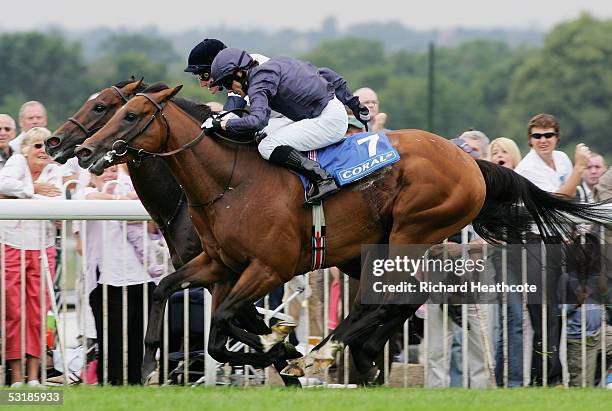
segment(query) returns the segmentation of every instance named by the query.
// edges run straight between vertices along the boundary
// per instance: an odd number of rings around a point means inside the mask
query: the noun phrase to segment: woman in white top
[[[41,344],[40,277],[42,271],[40,253],[42,247],[46,248],[51,276],[55,276],[55,258],[56,252],[54,244],[55,228],[50,221],[27,221],[12,220],[0,222],[0,241],[4,249],[6,260],[6,355],[11,371],[11,379],[15,387],[23,384],[21,341],[21,255],[25,256],[25,328],[25,350],[28,385],[38,385],[39,360],[42,350]],[[0,172],[0,194],[5,198],[60,199],[62,191],[62,177],[58,166],[46,155],[43,140],[52,134],[46,128],[36,127],[25,133],[22,145],[22,153],[14,153],[8,160]],[[42,239],[41,224],[45,225],[45,235]],[[46,297],[47,310],[50,304],[48,293]]]
[[[85,268],[85,282],[91,308],[95,319],[98,347],[98,381],[102,383],[104,346],[103,331],[103,318],[104,314],[102,298],[103,283],[107,285],[108,304],[107,308],[108,328],[108,383],[115,385],[122,384],[123,379],[122,300],[122,286],[126,286],[128,295],[127,306],[128,351],[127,379],[129,384],[139,384],[141,380],[141,367],[143,356],[143,284],[148,283],[147,289],[150,302],[155,286],[140,260],[135,247],[129,242],[124,224],[120,221],[94,221],[90,220],[80,226],[79,240],[86,240],[83,249],[87,256],[87,264]],[[106,169],[101,176],[91,176],[92,187],[88,187],[80,192],[81,198],[89,200],[130,200],[136,198],[134,193],[121,193],[121,184],[112,184],[103,192],[106,182],[118,180],[118,169],[116,165]]]

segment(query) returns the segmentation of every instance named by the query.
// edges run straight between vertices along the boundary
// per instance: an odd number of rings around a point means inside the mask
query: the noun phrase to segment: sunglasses
[[[37,143],[33,144],[33,147],[36,149],[40,149],[44,147],[44,144],[42,143]]]
[[[197,75],[200,81],[207,81],[211,79],[211,72],[209,71],[206,71],[202,72],[197,74]]]
[[[6,132],[8,132],[14,129],[11,127],[0,127],[0,130],[2,130]]]
[[[551,138],[557,136],[557,133],[553,132],[550,132],[546,133],[534,133],[530,134],[530,138],[531,137],[538,140],[542,138],[550,139]]]

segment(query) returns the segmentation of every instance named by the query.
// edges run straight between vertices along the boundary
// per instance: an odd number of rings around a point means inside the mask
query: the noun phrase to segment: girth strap
[[[313,221],[312,234],[312,270],[316,270],[322,268],[324,265],[325,260],[326,242],[325,231],[326,227],[323,207],[323,203],[312,206]]]

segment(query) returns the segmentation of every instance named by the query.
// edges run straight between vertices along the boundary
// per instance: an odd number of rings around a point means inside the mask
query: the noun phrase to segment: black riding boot
[[[308,179],[310,183],[307,193],[307,198],[305,204],[319,204],[325,198],[340,190],[333,177],[326,172],[317,162],[310,159],[299,151],[289,146],[280,146],[275,148],[270,156],[269,160],[282,165],[302,175]]]

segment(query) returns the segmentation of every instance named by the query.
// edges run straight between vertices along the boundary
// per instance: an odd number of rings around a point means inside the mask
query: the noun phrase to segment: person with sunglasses
[[[21,356],[26,358],[26,373],[29,386],[38,386],[41,349],[41,298],[46,298],[46,312],[49,308],[50,301],[48,295],[42,296],[40,286],[41,276],[46,275],[42,265],[41,254],[41,245],[43,245],[49,262],[48,267],[51,277],[55,277],[55,228],[50,221],[27,221],[12,220],[0,222],[0,237],[5,257],[6,288],[6,358],[11,370],[11,380],[13,388],[23,385],[25,376],[22,372]],[[59,167],[45,152],[44,140],[52,134],[47,128],[35,127],[25,133],[21,146],[21,153],[13,154],[0,172],[0,194],[6,197],[23,199],[27,198],[45,200],[62,198],[62,174]],[[22,263],[25,270],[24,298],[25,306],[22,310],[21,279]],[[21,321],[25,321],[25,347],[21,345]],[[44,237],[41,231],[41,223],[45,226]],[[24,311],[26,318],[21,318]]]
[[[188,64],[184,71],[189,72],[196,76],[198,79],[200,87],[205,88],[213,95],[224,89],[218,85],[212,85],[211,70],[212,63],[217,54],[227,46],[218,39],[212,39],[206,38],[195,46],[191,51],[188,58]],[[248,103],[248,99],[241,96],[228,90],[227,99],[223,106],[223,111],[227,111],[239,108],[244,108]],[[253,53],[249,56],[260,64],[264,63],[270,59],[262,54]]]
[[[549,114],[539,114],[530,119],[527,127],[530,151],[514,170],[543,190],[572,198],[576,193],[576,187],[580,184],[582,175],[588,164],[590,153],[589,148],[581,143],[576,145],[574,166],[566,154],[555,149],[560,139],[560,127],[555,117]],[[556,385],[561,383],[562,371],[559,354],[561,332],[560,309],[557,303],[558,285],[562,283],[561,278],[562,269],[559,264],[562,259],[560,248],[553,245],[546,248],[546,289],[540,290],[546,297],[546,311],[544,315],[541,304],[526,304],[534,333],[532,345],[531,376],[532,385],[543,385],[543,361],[547,361],[547,384]],[[543,262],[533,253],[527,253],[527,278],[529,283],[542,284]],[[542,237],[534,224],[530,233],[526,235],[528,243],[540,246]],[[547,355],[543,358],[545,337]],[[543,315],[547,318],[544,327]]]
[[[310,183],[305,204],[316,204],[340,189],[333,177],[316,162],[307,157],[302,152],[321,148],[342,141],[349,123],[344,103],[352,110],[358,120],[364,124],[369,121],[369,111],[348,88],[346,80],[329,68],[318,68],[307,62],[287,57],[274,58],[261,65],[254,61],[246,51],[234,48],[225,48],[215,58],[211,66],[212,86],[219,85],[241,96],[249,96],[251,112],[242,118],[224,119],[214,119],[208,128],[218,132],[227,130],[231,134],[240,134],[254,132],[263,132],[267,135],[257,146],[263,158],[285,167],[306,177]],[[282,119],[270,118],[272,109],[284,115]]]
[[[0,114],[0,169],[2,168],[10,156],[12,155],[13,151],[9,144],[16,136],[16,124],[14,119],[10,115],[6,114]]]
[[[531,119],[528,124],[528,134],[530,151],[517,166],[515,171],[525,177],[543,190],[571,197],[576,195],[576,187],[580,184],[583,172],[587,167],[590,156],[590,149],[582,143],[577,144],[575,150],[575,163],[573,167],[570,158],[563,152],[555,149],[560,139],[559,125],[555,117],[549,114],[538,114]]]

